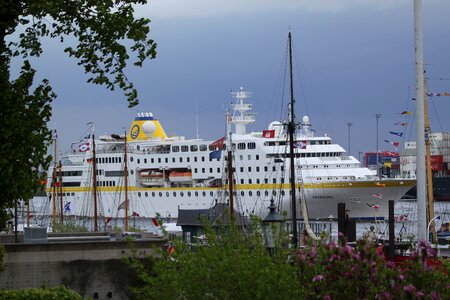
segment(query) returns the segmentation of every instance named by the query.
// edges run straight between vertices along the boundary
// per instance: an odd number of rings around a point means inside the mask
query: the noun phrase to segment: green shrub
[[[449,265],[445,263],[431,265],[426,262],[439,260],[428,244],[421,242],[408,261],[398,264],[387,261],[372,243],[361,239],[353,248],[341,238],[340,242],[320,243],[311,247],[297,250],[278,248],[270,257],[264,249],[260,225],[254,226],[246,231],[236,229],[238,226],[222,227],[218,230],[213,230],[207,226],[205,232],[208,241],[206,245],[193,247],[180,240],[174,241],[175,251],[171,256],[162,251],[160,259],[148,258],[143,261],[134,257],[128,259],[129,264],[137,273],[143,285],[133,289],[136,299],[325,299],[450,299],[450,287],[448,279]]]
[[[0,290],[0,298],[6,300],[82,300],[81,296],[74,291],[70,289],[64,287],[58,286],[60,287],[48,288],[39,288],[33,289],[31,288],[19,290]]]

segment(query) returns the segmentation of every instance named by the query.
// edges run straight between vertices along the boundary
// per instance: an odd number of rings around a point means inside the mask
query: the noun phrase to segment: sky
[[[395,150],[386,140],[404,142],[415,139],[414,118],[400,115],[402,111],[414,111],[415,104],[410,100],[415,94],[413,0],[224,0],[151,0],[147,5],[136,7],[136,16],[152,19],[150,37],[158,43],[156,59],[147,61],[142,68],[129,67],[126,72],[138,89],[141,103],[131,110],[121,91],[108,91],[104,87],[86,84],[87,77],[73,59],[67,58],[63,51],[63,46],[52,40],[44,40],[44,55],[35,62],[40,76],[49,79],[58,97],[53,104],[53,116],[49,126],[58,130],[59,152],[64,152],[87,131],[87,122],[94,122],[97,135],[107,133],[122,133],[129,125],[138,112],[152,112],[165,128],[167,134],[196,138],[198,117],[198,133],[201,139],[216,140],[224,135],[226,110],[232,101],[230,91],[237,91],[241,86],[253,93],[249,100],[256,115],[256,123],[249,127],[249,131],[263,131],[271,121],[285,118],[290,89],[282,87],[286,58],[287,35],[290,29],[293,35],[294,81],[297,120],[307,114],[318,135],[326,134],[346,149],[350,143],[350,153],[358,158],[360,152],[376,151],[377,139],[376,113],[382,114],[378,123],[379,150]],[[430,92],[450,92],[450,0],[423,0],[424,55]],[[430,102],[430,117],[432,131],[450,131],[450,97],[434,97]],[[395,122],[409,122],[407,129],[393,124]],[[389,131],[404,132],[403,137],[393,136]],[[348,122],[352,123],[349,141]]]

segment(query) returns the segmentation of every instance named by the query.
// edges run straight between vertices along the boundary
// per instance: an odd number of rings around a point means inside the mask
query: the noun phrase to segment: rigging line
[[[329,123],[326,117],[329,114],[326,114],[317,95],[316,90],[310,79],[310,77],[304,63],[301,63],[301,59],[297,59],[295,48],[295,41],[293,41],[293,53],[297,75],[299,79],[300,83],[300,91],[302,96],[300,100],[305,105],[305,109],[306,113],[302,115],[309,115],[313,113],[314,110],[319,112],[316,117],[321,128],[321,130],[330,132],[334,137],[333,131],[333,127]],[[302,67],[302,72],[300,72],[299,62]],[[308,107],[308,103],[310,103],[311,108]],[[299,75],[303,73],[303,76]]]

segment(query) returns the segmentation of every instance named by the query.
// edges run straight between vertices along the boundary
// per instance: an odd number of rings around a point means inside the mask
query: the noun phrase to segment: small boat
[[[178,171],[172,171],[169,176],[169,180],[172,182],[177,183],[185,183],[192,182],[192,172],[190,171],[186,171],[182,172]]]
[[[139,180],[142,185],[147,186],[161,186],[165,184],[164,176],[163,172],[159,171],[151,170],[144,170],[139,173]]]

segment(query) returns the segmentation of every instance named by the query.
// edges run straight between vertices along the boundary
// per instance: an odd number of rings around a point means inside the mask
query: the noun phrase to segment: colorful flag
[[[275,136],[275,130],[263,130],[262,137],[265,138],[274,138]]]
[[[408,123],[397,122],[395,123],[394,124],[394,125],[405,126],[409,125],[408,124]]]
[[[123,202],[119,204],[118,209],[119,210],[125,209],[125,201],[123,201]]]
[[[396,148],[398,148],[400,143],[395,141],[383,140],[386,142],[391,144]]]
[[[209,147],[211,150],[216,148],[220,150],[223,149],[224,141],[225,141],[225,137],[223,137],[220,139],[215,141],[209,145]]]
[[[398,132],[390,131],[390,134],[396,135],[400,137],[404,136],[403,135],[403,132]]]
[[[403,115],[412,115],[412,112],[406,111],[404,111],[399,114]]]
[[[68,202],[64,205],[64,213],[66,213],[70,212],[71,208],[70,210],[70,206],[71,202],[70,201]]]
[[[153,226],[158,227],[160,226],[158,220],[155,218],[151,218],[151,223],[152,221]]]
[[[140,217],[139,213],[135,212],[132,212],[132,216],[135,217]]]
[[[437,96],[450,96],[450,93],[445,92],[443,93],[434,93],[430,92],[432,93],[426,93],[426,95],[430,97]]]
[[[110,222],[113,218],[112,217],[107,217],[106,220],[106,222],[104,223],[109,224]]]
[[[307,143],[306,141],[297,141],[295,145],[295,148],[304,149],[306,149]]]
[[[366,203],[366,205],[374,209],[378,210],[380,206],[376,204],[370,204]]]
[[[222,150],[217,150],[213,151],[209,153],[209,157],[210,161],[213,159],[215,159],[220,160],[222,152]]]
[[[398,152],[384,151],[383,154],[385,156],[393,157],[397,157],[399,156]]]
[[[86,152],[86,151],[90,150],[90,145],[89,143],[85,143],[80,145],[79,146],[79,151],[82,152]]]
[[[372,194],[373,197],[376,197],[381,199],[382,197],[382,193],[378,193],[376,194]]]

